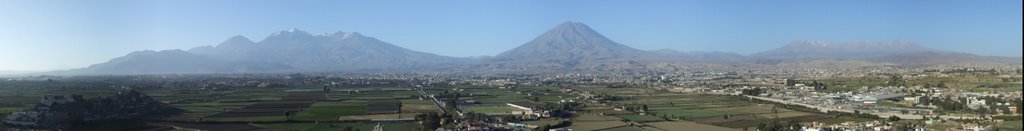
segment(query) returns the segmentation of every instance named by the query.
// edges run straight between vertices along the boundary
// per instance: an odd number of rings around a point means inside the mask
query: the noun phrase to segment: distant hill
[[[303,31],[294,29],[287,31],[280,31],[259,42],[253,42],[244,37],[237,36],[229,39],[215,47],[199,47],[191,49],[190,52],[226,60],[245,61],[253,61],[285,64],[306,71],[345,71],[368,70],[412,70],[448,64],[458,64],[471,63],[471,59],[450,57],[415,51],[396,46],[372,37],[367,37],[355,32],[348,33],[344,32],[338,32],[313,35]]]
[[[1021,57],[1010,57],[988,56],[981,56],[967,53],[949,52],[920,52],[918,53],[913,53],[899,54],[869,58],[866,60],[874,62],[910,65],[924,65],[947,64],[960,64],[983,65],[1017,64],[1021,64]]]
[[[367,37],[355,32],[350,33],[338,32],[313,35],[300,30],[294,30],[280,31],[259,42],[254,42],[245,37],[235,36],[228,39],[216,46],[205,46],[193,48],[187,51],[177,50],[153,51],[139,51],[98,64],[80,69],[52,72],[52,74],[71,74],[75,75],[84,74],[158,74],[181,73],[233,73],[256,72],[295,72],[318,71],[411,71],[452,64],[464,64],[474,62],[470,59],[450,57],[415,51],[396,46],[371,37]]]
[[[119,74],[167,74],[190,73],[233,73],[258,72],[293,69],[292,67],[282,64],[247,61],[233,61],[221,60],[209,57],[194,54],[180,50],[165,50],[163,51],[136,51],[122,57],[115,58],[105,63],[95,64],[85,68],[53,72],[54,74],[71,75],[96,75]]]
[[[930,52],[947,52],[921,46],[910,41],[901,40],[899,41],[858,41],[847,43],[837,43],[822,41],[797,41],[783,47],[752,54],[750,58],[761,59],[792,59],[815,58],[841,58],[845,59],[854,58],[867,58],[911,53]]]
[[[783,47],[753,54],[749,56],[750,59],[771,60],[806,60],[823,59],[850,60],[891,64],[914,65],[955,64],[968,65],[1019,64],[1021,60],[1013,57],[979,56],[973,54],[933,49],[922,46],[907,40],[901,40],[897,41],[858,41],[846,43],[837,43],[821,41],[798,41]]]
[[[650,51],[636,49],[613,41],[599,33],[585,24],[576,22],[565,22],[551,29],[528,42],[511,50],[499,54],[493,58],[473,67],[486,71],[509,72],[551,72],[617,70],[627,70],[636,66],[646,66],[654,63],[699,61],[703,62],[712,61],[732,61],[745,60],[744,56],[735,53],[715,52],[682,52],[666,49]]]
[[[848,68],[897,64],[902,65],[929,65],[942,64],[965,65],[990,65],[1021,64],[1021,57],[978,56],[973,54],[931,49],[906,40],[896,41],[858,41],[843,43],[820,41],[798,41],[782,47],[748,55],[723,52],[682,52],[668,49],[654,50],[640,50],[615,42],[581,22],[562,23],[522,45],[494,56],[481,56],[461,58],[444,56],[411,50],[353,32],[342,32],[324,33],[315,35],[296,29],[277,32],[258,42],[242,36],[231,37],[217,45],[196,47],[188,50],[140,51],[81,69],[51,72],[41,74],[68,74],[72,75],[200,73],[248,73],[271,72],[422,72],[445,73],[472,73],[477,74],[502,73],[631,72],[670,71],[714,69],[741,69],[745,67],[794,68],[803,67],[826,68]]]

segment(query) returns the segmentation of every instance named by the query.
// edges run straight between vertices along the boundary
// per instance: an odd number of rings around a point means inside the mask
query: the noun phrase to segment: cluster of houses
[[[13,112],[3,120],[5,124],[30,127],[61,128],[68,127],[75,123],[96,121],[113,120],[123,120],[134,119],[146,116],[162,111],[168,107],[167,104],[157,101],[146,95],[135,90],[126,90],[112,96],[86,99],[79,95],[49,95],[42,97],[39,103],[29,108],[17,112]]]

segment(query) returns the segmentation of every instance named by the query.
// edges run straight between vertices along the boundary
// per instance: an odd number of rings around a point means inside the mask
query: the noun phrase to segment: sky
[[[683,51],[718,51],[748,54],[780,47],[794,41],[809,40],[844,42],[863,40],[910,40],[925,46],[938,49],[973,53],[982,55],[1021,56],[1022,40],[1022,4],[1020,0],[977,0],[973,1],[951,0],[743,0],[652,0],[648,1],[626,0],[530,0],[502,1],[472,0],[459,1],[385,0],[364,1],[288,0],[101,0],[90,1],[69,0],[5,0],[0,3],[0,71],[40,71],[82,68],[136,51],[147,50],[189,49],[198,46],[215,45],[233,36],[240,35],[258,41],[277,31],[295,28],[315,34],[335,31],[356,32],[409,49],[442,55],[459,57],[493,55],[515,48],[559,24],[568,21],[582,22],[618,43],[645,50],[668,49]]]

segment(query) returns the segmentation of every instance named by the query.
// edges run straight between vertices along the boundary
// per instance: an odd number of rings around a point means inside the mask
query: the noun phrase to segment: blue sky
[[[347,1],[291,0],[270,1],[204,0],[129,1],[101,0],[94,1],[32,0],[0,1],[0,70],[48,70],[78,68],[101,62],[139,50],[187,49],[198,46],[214,45],[234,35],[242,35],[258,41],[276,31],[295,28],[314,33],[341,31],[356,31],[409,49],[450,56],[469,56],[494,55],[520,45],[562,22],[575,21],[585,23],[614,41],[640,49],[673,49],[683,51],[720,51],[747,54],[779,47],[798,40],[814,40],[844,42],[858,40],[911,40],[928,47],[987,55],[1021,56],[1022,34],[1021,0],[948,1],[944,0],[829,0],[825,1],[797,0],[708,0],[692,1],[670,0],[659,1],[561,0],[485,1]]]

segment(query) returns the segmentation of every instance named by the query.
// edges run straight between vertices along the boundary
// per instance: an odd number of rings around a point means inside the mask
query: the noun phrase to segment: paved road
[[[418,89],[418,90],[421,95],[425,97],[429,97],[439,109],[442,110],[442,113],[448,113],[447,109],[443,107],[441,101],[440,101],[435,97],[432,95],[427,93],[421,88]]]

